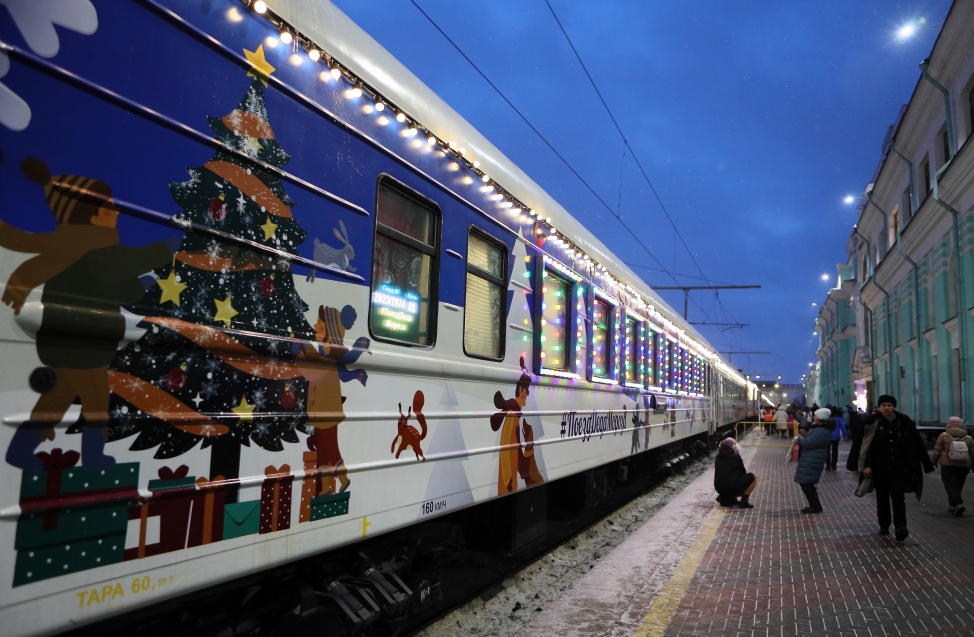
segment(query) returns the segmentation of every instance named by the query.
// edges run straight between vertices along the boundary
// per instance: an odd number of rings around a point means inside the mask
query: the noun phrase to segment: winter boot
[[[9,444],[5,458],[7,463],[24,471],[39,472],[44,470],[43,463],[33,454],[46,437],[48,430],[54,431],[49,425],[33,421],[26,421],[18,427]]]
[[[743,494],[737,506],[742,509],[750,509],[755,507],[749,503],[749,494]]]
[[[92,471],[100,471],[109,470],[115,467],[116,463],[114,458],[104,454],[105,438],[105,428],[86,426],[82,432],[82,452],[81,456],[82,468]]]

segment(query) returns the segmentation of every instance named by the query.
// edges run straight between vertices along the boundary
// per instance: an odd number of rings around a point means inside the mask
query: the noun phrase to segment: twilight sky
[[[705,284],[699,271],[714,284],[760,284],[761,290],[722,291],[718,302],[712,290],[691,293],[689,321],[749,323],[744,329],[697,326],[716,348],[723,351],[771,351],[770,355],[733,355],[730,362],[753,376],[782,376],[783,382],[798,382],[815,356],[814,318],[831,285],[857,214],[855,206],[842,203],[846,195],[860,196],[878,164],[885,132],[914,91],[919,75],[918,64],[931,51],[938,29],[922,30],[905,42],[896,38],[900,25],[923,18],[928,26],[940,26],[952,2],[932,0],[910,4],[884,1],[665,2],[549,0],[693,255],[684,248],[611,121],[544,0],[415,0],[627,223],[641,234],[653,257],[628,236],[624,228],[408,0],[333,0],[337,6],[419,77],[584,224],[651,285],[675,285],[666,268],[683,285]],[[682,291],[660,291],[673,308],[682,311]]]

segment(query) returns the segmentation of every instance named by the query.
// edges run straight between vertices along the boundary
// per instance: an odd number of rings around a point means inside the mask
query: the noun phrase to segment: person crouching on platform
[[[966,510],[962,498],[962,490],[971,466],[974,461],[974,441],[968,433],[960,417],[953,416],[948,419],[945,432],[939,435],[932,454],[932,462],[941,467],[941,476],[948,498],[948,513],[960,517]]]
[[[895,540],[904,541],[908,536],[904,493],[915,493],[919,501],[922,494],[924,472],[929,473],[935,470],[914,422],[907,416],[895,410],[897,400],[891,395],[881,395],[878,400],[880,413],[865,417],[861,445],[855,457],[850,451],[849,467],[855,462],[860,472],[860,483],[855,495],[861,497],[875,489],[877,498],[877,515],[880,528],[879,535],[888,535],[891,522],[895,525]],[[892,501],[892,516],[889,510]]]
[[[831,418],[831,411],[825,408],[814,411],[812,427],[807,432],[801,428],[796,439],[800,449],[800,454],[794,481],[799,484],[808,502],[808,506],[802,509],[800,513],[821,513],[823,509],[818,495],[816,486],[820,479],[826,463],[826,454],[831,442],[832,431],[835,427],[835,423]]]
[[[715,466],[714,488],[719,494],[717,501],[723,506],[731,506],[736,505],[744,509],[754,508],[749,502],[749,496],[753,491],[757,482],[756,476],[752,473],[747,472],[737,446],[735,438],[725,438],[719,445]]]

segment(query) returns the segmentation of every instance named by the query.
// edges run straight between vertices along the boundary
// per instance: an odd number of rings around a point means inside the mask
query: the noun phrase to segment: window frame
[[[371,337],[378,341],[408,347],[427,349],[435,347],[437,338],[439,291],[439,276],[441,259],[443,214],[439,205],[432,199],[425,196],[387,173],[380,173],[376,183],[374,211],[373,242],[371,249],[369,288],[368,330]],[[429,255],[431,259],[430,274],[429,313],[427,331],[427,343],[415,343],[377,334],[373,330],[372,321],[372,295],[374,291],[373,284],[377,238],[380,234]],[[384,185],[391,185],[391,189],[402,195],[430,208],[435,217],[433,228],[433,247],[379,222],[379,193]]]
[[[506,355],[507,316],[509,309],[507,305],[507,293],[510,282],[510,252],[507,245],[502,241],[472,223],[467,229],[467,248],[465,257],[464,284],[464,317],[462,341],[462,347],[464,354],[468,357],[482,360],[503,361]],[[499,342],[500,356],[492,357],[469,353],[466,347],[466,317],[468,288],[467,283],[467,275],[472,274],[500,286],[502,290],[502,315],[498,327],[500,333]],[[477,235],[479,239],[499,247],[503,255],[503,263],[502,270],[504,277],[497,277],[471,264],[469,257],[470,235]]]
[[[652,373],[644,365],[644,387],[648,390],[658,391],[661,389],[658,376],[658,339],[661,331],[656,328],[652,322],[647,320],[645,321],[644,344],[644,352],[647,361],[651,361]]]
[[[544,254],[541,258],[536,259],[536,268],[534,298],[535,313],[534,326],[534,370],[537,375],[554,376],[573,379],[580,379],[582,375],[578,372],[574,354],[577,341],[577,295],[583,278],[556,260]],[[566,314],[565,318],[567,370],[544,367],[542,355],[543,311],[545,278],[548,271],[568,284],[568,295],[572,299],[570,303],[566,300]]]
[[[627,307],[622,312],[623,324],[625,328],[622,332],[625,340],[623,353],[620,357],[620,383],[626,387],[635,388],[644,388],[644,375],[643,367],[644,361],[644,328],[645,318]],[[632,383],[626,378],[625,361],[625,354],[629,349],[628,323],[631,319],[636,324],[636,342],[634,350],[635,359],[633,363],[635,368],[635,379]]]
[[[588,313],[591,326],[589,342],[589,346],[593,351],[589,358],[588,378],[590,382],[609,385],[620,385],[619,375],[618,344],[618,324],[619,302],[605,291],[598,287],[593,285],[591,299],[588,305]],[[606,368],[607,376],[598,376],[594,374],[594,335],[595,325],[594,318],[596,301],[601,301],[609,307],[608,333],[606,341],[609,350],[606,354]]]

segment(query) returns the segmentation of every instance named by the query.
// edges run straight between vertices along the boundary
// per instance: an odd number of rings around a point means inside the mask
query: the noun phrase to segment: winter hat
[[[319,306],[319,319],[326,325],[326,335],[322,342],[337,345],[343,345],[344,341],[345,327],[342,322],[341,317],[341,313],[338,309],[331,307]]]
[[[893,396],[889,395],[881,395],[877,401],[877,405],[881,405],[885,403],[891,403],[895,408],[897,405],[897,401]]]
[[[733,437],[729,437],[722,440],[719,445],[723,447],[729,447],[733,448],[736,444],[737,441]]]
[[[21,170],[28,179],[44,187],[46,202],[58,223],[86,223],[98,213],[99,207],[115,208],[106,201],[112,197],[112,189],[102,181],[81,176],[64,174],[52,176],[50,170],[42,160],[30,156],[21,162]]]
[[[948,427],[954,425],[958,426],[962,426],[963,422],[961,418],[956,416],[951,416],[946,423]]]
[[[831,418],[832,414],[830,409],[825,408],[821,408],[814,412],[814,416],[818,418],[821,421],[823,421]]]

